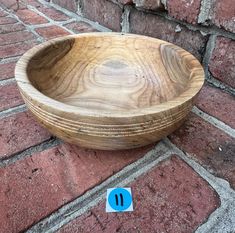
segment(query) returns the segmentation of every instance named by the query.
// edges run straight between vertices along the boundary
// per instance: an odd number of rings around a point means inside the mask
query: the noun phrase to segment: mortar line
[[[26,105],[24,104],[21,105],[7,109],[8,110],[4,110],[0,112],[0,119],[2,119],[16,114],[17,113],[25,112],[27,109]]]
[[[32,146],[18,153],[12,154],[10,157],[6,158],[1,158],[0,161],[0,168],[5,167],[23,159],[24,159],[36,153],[38,153],[56,146],[60,144],[62,142],[58,139],[53,137],[49,139],[44,141],[44,142],[37,144],[39,145]]]
[[[5,86],[11,84],[16,83],[16,82],[15,78],[10,78],[6,79],[0,80],[0,87],[3,86]]]
[[[41,16],[47,19],[51,25],[52,26],[54,25],[59,26],[65,30],[72,34],[74,34],[73,32],[62,25],[62,23],[65,21],[56,21],[52,19],[48,16],[40,11],[36,8],[30,5],[27,5],[27,8],[31,10]]]
[[[209,69],[208,67],[211,56],[214,49],[217,36],[215,35],[211,35],[208,40],[206,46],[206,50],[203,58],[202,63],[205,68],[205,71],[206,79],[210,78],[209,77]]]
[[[221,130],[230,136],[234,138],[235,138],[235,129],[234,129],[228,125],[214,117],[202,111],[198,108],[195,105],[192,110],[192,112],[196,114],[197,116],[201,117],[201,118],[217,128]]]
[[[235,95],[235,88],[233,88],[228,85],[224,83],[219,80],[215,79],[210,73],[208,70],[208,77],[206,81],[215,87],[219,88],[228,93],[232,95]]]
[[[172,153],[168,149],[163,142],[159,142],[154,149],[150,150],[145,156],[129,165],[128,165],[115,174],[111,176],[104,181],[100,184],[89,190],[84,194],[73,201],[63,206],[49,216],[39,222],[26,231],[26,233],[33,233],[46,232],[44,233],[54,232],[60,228],[64,225],[86,212],[90,209],[95,206],[104,199],[107,188],[116,187],[114,186],[122,187],[127,185],[134,181],[138,177],[146,173],[152,168],[161,162],[171,157]]]
[[[121,28],[122,28],[121,32],[128,33],[130,32],[130,22],[129,24],[130,11],[131,7],[127,5],[128,6],[124,6],[121,19],[122,19],[121,24]]]
[[[8,63],[17,62],[20,57],[21,56],[12,56],[14,57],[9,57],[0,59],[0,64],[4,64]]]

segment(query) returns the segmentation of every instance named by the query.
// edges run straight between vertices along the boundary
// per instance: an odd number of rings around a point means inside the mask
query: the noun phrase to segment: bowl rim
[[[198,93],[202,87],[204,83],[205,79],[205,73],[203,68],[197,58],[190,53],[184,49],[176,45],[166,41],[151,37],[147,36],[129,33],[117,32],[93,32],[89,33],[84,33],[64,36],[49,40],[33,47],[23,54],[16,64],[15,71],[15,77],[18,86],[23,97],[26,96],[35,102],[38,106],[53,110],[53,112],[57,112],[80,115],[80,116],[117,118],[130,117],[136,117],[146,115],[154,114],[172,110],[176,108],[181,106],[187,102],[192,100]],[[64,41],[70,39],[86,37],[117,37],[121,36],[130,37],[137,37],[146,39],[161,43],[168,45],[172,45],[178,48],[182,51],[186,52],[187,56],[191,56],[195,63],[195,71],[200,73],[193,78],[190,83],[190,87],[188,88],[178,96],[168,101],[148,107],[144,108],[140,108],[120,111],[94,110],[84,108],[67,104],[64,103],[45,95],[33,86],[30,81],[27,74],[27,67],[30,60],[33,57],[40,51],[58,42]]]

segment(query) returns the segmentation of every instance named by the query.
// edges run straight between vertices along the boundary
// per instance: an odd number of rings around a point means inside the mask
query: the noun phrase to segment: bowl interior
[[[120,111],[140,108],[151,107],[173,99],[183,93],[188,87],[193,78],[193,65],[191,61],[193,56],[176,46],[155,39],[139,36],[122,36],[121,34],[113,36],[86,36],[73,38],[69,37],[48,44],[38,51],[30,60],[27,67],[27,74],[29,79],[33,86],[45,95],[66,104],[88,109]]]

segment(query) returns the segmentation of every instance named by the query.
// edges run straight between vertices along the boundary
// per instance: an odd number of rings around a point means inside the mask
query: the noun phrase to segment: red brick
[[[223,37],[218,37],[216,41],[216,45],[213,51],[212,56],[209,63],[209,69],[212,75],[217,79],[235,88],[235,40],[231,40]]]
[[[94,28],[89,24],[85,22],[71,22],[73,23],[66,24],[65,27],[71,30],[75,33],[91,32],[95,32],[98,31],[98,30]]]
[[[0,119],[0,158],[7,158],[30,147],[38,144],[50,138],[51,136],[48,131],[42,128],[34,119],[29,113],[25,112],[21,113],[18,113],[12,116]]]
[[[25,31],[21,31],[17,32],[13,32],[4,34],[1,35],[0,42],[0,46],[3,45],[11,44],[19,42],[31,40],[35,38],[35,37],[31,32]]]
[[[212,188],[201,178],[185,163],[174,155],[170,160],[163,162],[145,175],[142,176],[130,185],[132,189],[134,206],[134,212],[114,213],[105,213],[105,203],[103,202],[96,207],[71,222],[58,231],[60,233],[76,233],[81,232],[85,233],[92,232],[100,233],[117,232],[163,232],[186,233],[194,232],[198,226],[204,222],[207,218],[220,204],[219,198]]]
[[[2,80],[12,78],[14,77],[14,74],[15,62],[11,62],[13,63],[0,64],[0,80]]]
[[[57,4],[62,7],[73,12],[77,12],[78,6],[78,4],[76,0],[52,0],[53,3]]]
[[[0,2],[0,6],[5,9],[6,8],[16,11],[20,9],[24,9],[27,8],[26,4],[24,4],[21,2],[20,1],[18,5],[16,0],[1,0]]]
[[[10,32],[14,32],[21,31],[25,29],[25,26],[24,25],[20,23],[15,23],[17,24],[10,24],[4,25],[0,25],[0,34],[8,33]]]
[[[134,4],[135,2],[136,7],[141,8],[142,8],[150,10],[159,10],[164,9],[163,4],[162,5],[161,0],[133,0]]]
[[[68,35],[70,34],[69,32],[58,26],[51,26],[47,27],[39,28],[35,29],[35,30],[39,35],[46,39],[56,38],[56,37]]]
[[[16,19],[9,17],[0,17],[0,25],[4,25],[16,23],[17,22]]]
[[[212,22],[218,26],[219,27],[224,28],[227,30],[235,33],[235,6],[234,2],[231,2],[231,0],[215,0],[215,4],[213,10],[212,17]]]
[[[19,106],[17,105],[23,104],[23,100],[21,97],[20,93],[16,84],[17,83],[10,83],[12,84],[1,86],[0,87],[0,111],[2,111],[12,107]]]
[[[106,0],[87,0],[83,2],[83,12],[84,16],[94,21],[96,21],[102,25],[111,29],[112,30],[117,31],[121,31],[121,27],[122,9],[116,4]]]
[[[39,7],[43,7],[41,6],[43,5],[36,0],[24,0],[25,4],[33,6],[37,8]]]
[[[36,154],[30,157],[4,168],[0,168],[0,188],[1,186],[0,197],[1,208],[0,215],[0,228],[5,233],[15,233],[23,231],[28,227],[51,213],[66,203],[72,200],[82,194],[89,189],[95,186],[130,163],[142,157],[151,147],[147,147],[139,149],[124,151],[109,152],[97,151],[80,148],[66,144]]]
[[[68,16],[61,12],[52,8],[43,7],[39,7],[41,8],[37,9],[47,16],[52,19],[56,21],[64,21],[70,19]]]
[[[189,23],[196,24],[200,10],[201,2],[201,0],[168,0],[167,2],[168,14],[173,17],[179,20],[185,21]]]
[[[32,11],[27,9],[23,9],[25,10],[20,10],[16,12],[17,15],[20,19],[21,20],[25,23],[28,24],[39,24],[48,23],[48,20],[47,19]]]
[[[37,42],[33,41],[29,41],[31,42],[23,42],[15,44],[6,45],[4,46],[0,46],[0,57],[3,58],[12,57],[21,55],[29,49],[33,47],[33,46],[37,44]]]
[[[206,122],[199,117],[193,114],[191,114],[188,119],[183,126],[170,136],[170,139],[182,150],[188,153],[203,166],[209,169],[216,175],[225,179],[229,181],[232,186],[235,187],[235,155],[235,146],[234,139],[226,134],[222,131],[216,128],[209,123]]]
[[[220,89],[212,87],[208,85],[204,85],[197,98],[196,104],[198,108],[212,116],[222,121],[233,128],[235,128],[235,98],[231,95],[225,92],[224,92]]]
[[[135,10],[132,10],[130,16],[130,29],[131,33],[134,33],[146,35],[162,39],[180,46],[190,52],[194,55],[200,60],[204,51],[206,42],[208,38],[203,36],[198,32],[190,30],[183,26],[181,26],[181,32],[175,32],[176,27],[177,23],[167,20],[162,17],[157,15],[149,14]]]
[[[120,3],[124,5],[128,5],[133,4],[133,0],[117,0],[118,3]]]

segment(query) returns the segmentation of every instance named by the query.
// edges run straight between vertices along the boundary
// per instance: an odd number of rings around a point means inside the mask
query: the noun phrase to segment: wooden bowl
[[[27,106],[39,121],[53,134],[64,140],[84,147],[109,150],[124,149],[139,147],[157,141],[171,133],[181,125],[192,107],[194,98],[204,83],[204,71],[198,60],[191,54],[179,47],[167,42],[153,38],[138,35],[117,33],[88,33],[63,37],[46,42],[35,47],[26,52],[18,62],[16,66],[15,76],[21,93]]]

